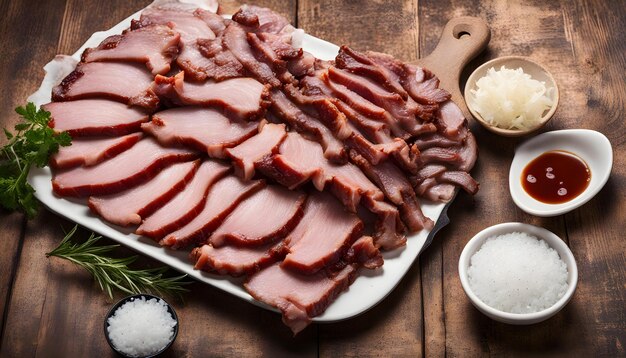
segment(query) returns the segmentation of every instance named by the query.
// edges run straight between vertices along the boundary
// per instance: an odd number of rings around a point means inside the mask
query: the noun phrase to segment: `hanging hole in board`
[[[465,23],[460,23],[453,27],[452,32],[453,37],[457,39],[462,39],[466,38],[471,37],[470,29],[473,27],[469,24]]]

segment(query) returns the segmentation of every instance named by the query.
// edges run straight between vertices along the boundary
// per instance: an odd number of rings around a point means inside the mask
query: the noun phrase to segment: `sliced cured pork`
[[[135,133],[124,136],[118,137],[78,138],[72,140],[71,146],[65,147],[60,147],[58,152],[52,155],[49,162],[50,166],[56,169],[64,169],[82,165],[87,166],[93,166],[126,150],[138,142],[142,137],[142,133]]]
[[[175,62],[185,71],[189,78],[200,81],[204,80],[208,77],[213,78],[231,78],[235,74],[239,76],[243,75],[243,66],[237,63],[239,70],[235,71],[232,62],[225,66],[221,66],[219,62],[205,57],[200,47],[201,42],[215,40],[217,34],[223,30],[224,26],[222,17],[210,11],[184,6],[174,3],[170,3],[150,7],[142,12],[140,20],[133,23],[133,28],[139,28],[155,24],[172,26],[174,30],[180,34],[180,53]],[[217,70],[221,71],[222,75],[214,74]]]
[[[228,119],[218,111],[214,109],[198,107],[180,107],[158,112],[152,116],[152,121],[142,124],[143,130],[156,138],[158,142],[166,146],[187,145],[208,153],[210,157],[223,158],[225,148],[234,147],[257,133],[258,124],[253,122],[247,122]]]
[[[369,269],[375,269],[383,266],[384,260],[380,251],[374,242],[373,238],[369,236],[363,236],[353,243],[353,244],[348,250],[345,256],[345,260],[350,263],[355,263]]]
[[[97,47],[88,49],[82,54],[82,62],[117,61],[131,61],[145,63],[152,74],[165,74],[171,69],[171,63],[178,53],[178,45],[180,38],[180,34],[174,31],[167,26],[163,25],[150,25],[131,31],[126,31],[121,35],[114,35],[107,38]]]
[[[172,77],[165,77],[158,75],[155,79],[154,89],[156,93],[171,100],[175,103],[180,104],[191,105],[214,106],[223,110],[225,114],[234,118],[250,120],[258,117],[267,105],[266,99],[269,93],[267,87],[252,78],[238,78],[230,79],[220,82],[211,82],[197,83],[184,81],[184,72]]]
[[[296,133],[290,132],[280,146],[279,153],[273,158],[274,170],[283,172],[273,178],[279,181],[284,180],[288,187],[296,186],[310,179],[318,190],[322,191],[327,186],[351,211],[355,212],[361,196],[369,196],[377,200],[383,200],[383,194],[357,167],[350,163],[339,165],[333,164],[324,158],[321,146],[317,143],[309,140]],[[267,174],[272,175],[271,170],[266,170]]]
[[[338,55],[336,56],[335,63],[338,68],[344,69],[356,74],[368,77],[380,84],[389,91],[397,93],[405,100],[408,96],[407,92],[402,87],[399,81],[399,76],[395,73],[375,62],[366,55],[356,51],[347,46],[341,46]]]
[[[110,159],[94,166],[88,167],[80,167],[55,173],[52,182],[53,189],[56,194],[63,196],[73,196],[82,197],[96,195],[104,195],[116,193],[128,188],[142,183],[152,178],[163,168],[169,164],[177,162],[187,161],[197,157],[197,153],[188,149],[178,148],[164,148],[151,138],[146,138],[141,140],[129,149]]]
[[[125,104],[103,99],[86,99],[66,102],[54,102],[43,105],[42,108],[51,113],[51,118],[50,125],[57,133],[66,131],[73,137],[83,136],[122,135],[140,130],[141,123],[148,121],[150,116],[141,109],[136,107],[130,107]]]
[[[273,34],[284,33],[289,33],[294,29],[285,18],[270,9],[252,5],[243,5],[233,16],[233,20],[241,24],[249,27],[256,32],[261,33],[269,33]]]
[[[275,124],[267,123],[262,126],[258,134],[252,137],[244,142],[233,148],[224,150],[232,160],[236,170],[244,179],[249,180],[254,176],[256,163],[260,162],[266,156],[271,155],[277,152],[279,147],[286,135],[285,124]]]
[[[209,25],[199,14],[207,12],[215,13],[215,11],[208,11],[196,8],[195,6],[173,1],[158,3],[143,10],[139,20],[132,23],[132,28],[135,29],[152,25],[172,25],[173,29],[180,34],[181,41],[185,44],[192,42],[199,38],[215,38],[215,35]]]
[[[407,101],[406,103],[399,94],[388,91],[373,81],[369,79],[331,66],[328,70],[329,79],[335,83],[340,84],[377,106],[386,110],[409,134],[414,135],[420,128],[415,116],[415,109],[410,108]]]
[[[251,181],[244,181],[233,175],[229,175],[215,183],[210,189],[208,194],[202,211],[189,222],[181,228],[165,236],[160,242],[162,245],[171,247],[175,249],[187,246],[193,243],[205,243],[210,235],[217,226],[221,224],[225,217],[243,200],[264,186],[264,182],[259,180]]]
[[[93,196],[89,198],[89,206],[93,212],[98,214],[107,221],[114,224],[124,226],[140,223],[143,217],[152,213],[159,207],[169,200],[177,193],[185,187],[187,183],[194,175],[199,163],[198,161],[194,161],[174,164],[164,169],[151,180],[141,185],[127,189],[119,193],[106,196]]]
[[[280,310],[285,324],[296,334],[302,330],[310,323],[312,318],[324,312],[337,296],[349,286],[355,278],[356,270],[353,266],[348,265],[335,275],[330,277],[323,271],[310,275],[300,274],[284,268],[277,263],[254,274],[244,285],[247,291],[256,299]]]
[[[351,158],[370,179],[377,184],[380,189],[384,192],[386,197],[400,209],[401,216],[404,223],[408,228],[410,232],[416,232],[425,228],[430,230],[434,225],[433,221],[424,216],[411,184],[404,174],[389,161],[382,162],[376,165],[371,164],[361,156],[352,151]]]
[[[406,239],[403,233],[404,229],[399,217],[399,212],[395,207],[383,201],[384,195],[381,190],[366,177],[360,169],[351,163],[336,165],[329,162],[324,158],[319,144],[306,139],[294,132],[289,132],[280,147],[278,154],[268,157],[257,164],[257,169],[265,175],[290,188],[295,188],[310,180],[318,191],[329,190],[350,212],[357,212],[357,207],[361,204],[375,215],[376,221],[374,235],[378,244],[387,249],[392,249],[404,245]]]
[[[292,102],[283,92],[276,90],[272,90],[271,95],[271,109],[273,114],[282,121],[294,129],[299,132],[304,132],[315,138],[322,146],[324,150],[324,156],[328,158],[340,158],[345,157],[345,151],[342,142],[335,138],[328,128],[309,115],[305,113]]]
[[[234,276],[240,276],[246,274],[252,274],[274,263],[284,256],[285,248],[282,242],[277,243],[271,243],[258,247],[224,246],[217,248],[210,245],[204,245],[199,248],[195,248],[191,254],[192,261],[195,261],[195,268],[201,270]]]
[[[250,73],[258,80],[262,83],[266,83],[274,87],[278,87],[281,83],[275,76],[270,66],[263,62],[258,61],[255,57],[251,48],[247,41],[246,32],[242,27],[235,23],[229,24],[224,32],[223,39],[224,46],[229,49],[234,56],[246,69]]]
[[[355,214],[347,212],[335,198],[325,193],[312,193],[309,198],[306,205],[303,218],[293,231],[286,237],[285,242],[289,252],[282,263],[282,267],[287,268],[307,274],[312,274],[327,266],[333,265],[342,257],[345,252],[360,235],[364,225]]]
[[[181,227],[192,219],[203,209],[208,191],[213,184],[227,173],[231,169],[227,165],[211,160],[204,160],[196,172],[193,178],[185,187],[182,191],[177,194],[172,199],[149,216],[145,217],[138,229],[136,231],[137,234],[150,237],[154,239],[160,239],[165,235]]]
[[[208,240],[214,247],[219,247],[227,243],[244,246],[259,246],[282,238],[296,226],[302,217],[304,203],[307,195],[302,192],[288,190],[279,186],[271,185],[254,194],[240,203],[235,209],[213,233]]]
[[[53,88],[52,95],[53,101],[63,101],[99,97],[104,97],[123,102],[129,105],[136,105],[153,111],[160,105],[160,100],[151,88],[153,77],[144,65],[133,63],[107,62],[93,62],[91,63],[79,63],[75,70],[62,80],[60,85]]]

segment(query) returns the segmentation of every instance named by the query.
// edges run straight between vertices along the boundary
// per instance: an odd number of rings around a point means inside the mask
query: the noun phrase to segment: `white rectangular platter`
[[[155,259],[195,279],[225,291],[244,300],[268,309],[274,309],[252,298],[243,288],[240,279],[235,279],[225,276],[214,275],[193,269],[186,250],[178,251],[163,248],[150,239],[133,234],[131,230],[108,224],[92,214],[83,200],[76,200],[61,198],[53,194],[51,182],[52,176],[49,168],[32,170],[28,180],[35,189],[37,198],[52,211],[87,228],[124,245],[140,253]],[[433,204],[423,202],[421,206],[425,215],[437,222],[435,229],[431,232],[424,230],[409,237],[406,247],[384,254],[385,263],[382,268],[375,270],[361,270],[355,282],[320,316],[314,318],[314,322],[332,322],[351,318],[373,307],[390,293],[400,281],[439,228],[447,224],[446,204],[439,203]],[[50,102],[51,90],[74,68],[60,65],[60,61],[53,60],[45,67],[46,75],[40,89],[28,99],[38,105]],[[338,46],[312,36],[304,34],[302,48],[321,59],[334,59],[338,51]],[[130,20],[139,18],[139,11],[107,31],[95,33],[72,57],[77,63],[85,47],[95,47],[105,38],[111,35],[118,34],[130,26]]]

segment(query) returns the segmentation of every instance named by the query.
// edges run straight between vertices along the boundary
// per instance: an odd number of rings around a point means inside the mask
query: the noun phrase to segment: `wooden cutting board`
[[[473,17],[458,17],[450,20],[444,28],[438,44],[431,54],[414,62],[415,64],[422,66],[431,71],[440,79],[440,86],[452,94],[452,99],[459,107],[467,119],[472,118],[460,89],[460,77],[463,70],[466,65],[487,47],[490,40],[491,34],[490,29],[484,19]]]

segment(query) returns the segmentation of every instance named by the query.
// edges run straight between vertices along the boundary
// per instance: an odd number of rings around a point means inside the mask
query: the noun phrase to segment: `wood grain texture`
[[[12,128],[19,118],[13,109],[26,103],[26,99],[37,87],[43,75],[42,66],[55,55],[56,45],[63,13],[64,0],[57,0],[41,5],[31,2],[0,1],[0,11],[3,15],[0,21],[0,52],[2,56],[0,71],[0,82],[2,86],[0,93],[0,127]],[[24,221],[24,215],[17,213],[10,214],[0,208],[0,328],[0,332],[4,332],[6,314],[8,308],[6,304],[12,297],[12,285],[22,244]],[[6,144],[6,138],[2,135],[0,145]],[[28,22],[29,26],[22,26]]]
[[[625,223],[623,202],[624,173],[623,155],[616,155],[612,178],[602,192],[589,203],[569,214],[554,218],[536,218],[521,212],[510,200],[507,186],[493,183],[507,183],[509,165],[515,148],[523,139],[515,140],[498,137],[471,123],[480,147],[480,159],[473,173],[482,184],[479,194],[472,200],[464,195],[458,197],[450,212],[452,225],[441,232],[438,238],[442,244],[443,280],[423,278],[423,282],[442,282],[444,309],[425,304],[425,317],[430,317],[429,309],[444,313],[445,353],[450,356],[502,355],[523,356],[534,354],[573,356],[602,356],[623,355],[626,330],[624,316],[624,242],[622,238]],[[599,130],[609,137],[616,153],[623,153],[624,132],[623,118],[617,113],[624,113],[624,34],[608,30],[624,27],[623,5],[611,11],[610,3],[566,2],[559,4],[551,2],[452,1],[420,1],[422,54],[430,53],[437,42],[439,32],[449,17],[465,15],[483,17],[491,24],[492,34],[489,50],[466,69],[466,75],[481,62],[503,55],[526,55],[543,64],[553,72],[562,92],[560,108],[546,130],[569,128],[589,128]],[[528,327],[516,327],[497,323],[486,318],[470,305],[461,288],[457,271],[458,258],[466,242],[471,236],[487,226],[506,221],[518,221],[542,226],[554,232],[569,243],[578,262],[580,279],[578,289],[571,303],[555,317],[545,322]],[[423,257],[422,262],[435,254],[435,246]],[[440,322],[435,319],[426,322],[426,327]],[[616,124],[615,117],[620,117],[620,125]]]
[[[614,171],[605,188],[589,203],[566,215],[553,218],[537,218],[521,212],[510,199],[507,184],[509,166],[516,146],[525,139],[500,138],[469,121],[480,145],[480,158],[472,174],[481,182],[481,190],[474,199],[461,192],[448,212],[452,223],[444,228],[398,286],[382,303],[360,316],[340,323],[312,325],[294,339],[277,314],[257,307],[201,283],[193,283],[183,302],[171,300],[181,320],[179,338],[165,356],[307,357],[522,356],[626,356],[626,240],[626,128],[623,117],[626,112],[626,33],[626,9],[620,1],[571,1],[427,0],[355,1],[264,0],[254,4],[271,7],[314,36],[339,44],[349,44],[357,49],[387,52],[409,62],[432,52],[445,23],[452,17],[466,15],[484,17],[493,29],[489,49],[466,68],[464,78],[483,61],[503,55],[527,55],[550,69],[560,86],[561,104],[554,118],[543,131],[567,128],[590,128],[606,134],[614,148]],[[91,277],[79,268],[58,259],[45,259],[45,253],[54,248],[72,223],[44,210],[36,219],[25,224],[21,214],[0,213],[0,308],[3,316],[0,357],[61,356],[114,356],[102,335],[102,321],[112,302],[95,286]],[[511,220],[542,226],[562,237],[570,245],[579,266],[579,286],[570,304],[552,319],[531,327],[516,327],[493,322],[473,308],[463,292],[457,273],[458,258],[466,242],[482,228]],[[0,0],[0,48],[3,54],[0,58],[0,126],[9,127],[16,121],[12,108],[25,102],[26,97],[36,89],[43,76],[42,66],[57,53],[72,53],[94,32],[110,27],[150,2],[54,0],[41,3]],[[242,2],[229,0],[221,2],[223,13],[233,13]],[[139,268],[161,266],[158,262],[142,257],[135,265]],[[114,252],[120,258],[134,253],[122,247]],[[78,237],[85,239],[89,233],[79,229]]]
[[[407,61],[418,59],[418,30],[417,0],[365,1],[328,1],[300,0],[298,4],[298,26],[304,29],[307,33],[338,45],[346,44],[360,51],[369,50],[385,52]]]

